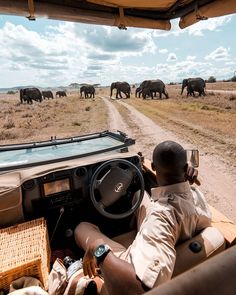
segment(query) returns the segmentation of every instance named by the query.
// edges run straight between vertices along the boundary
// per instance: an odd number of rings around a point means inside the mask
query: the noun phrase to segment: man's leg
[[[122,252],[126,251],[126,248],[122,245],[120,243],[116,242],[109,238],[100,231],[98,227],[93,224],[86,222],[82,222],[76,227],[75,232],[75,240],[78,246],[84,250],[86,250],[88,244],[98,239],[103,239],[105,243],[109,245],[115,255],[119,256]]]

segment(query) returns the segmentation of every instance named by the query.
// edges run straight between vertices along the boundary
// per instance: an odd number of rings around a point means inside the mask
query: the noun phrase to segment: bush
[[[236,100],[236,95],[235,94],[231,94],[229,98],[230,101]]]
[[[236,76],[233,76],[231,79],[232,82],[236,82]]]
[[[7,140],[11,139],[15,139],[17,138],[17,134],[13,132],[3,130],[1,131],[0,132],[0,140],[4,140],[8,139]]]
[[[10,90],[12,91],[8,91],[7,94],[16,94],[18,92],[14,91]]]
[[[207,81],[209,83],[215,83],[216,82],[216,78],[214,76],[210,76]]]
[[[72,126],[81,126],[81,123],[76,121],[74,121],[73,123],[72,121]]]
[[[3,123],[3,128],[8,129],[14,128],[15,127],[15,123],[13,122],[12,118],[7,117],[4,124]]]

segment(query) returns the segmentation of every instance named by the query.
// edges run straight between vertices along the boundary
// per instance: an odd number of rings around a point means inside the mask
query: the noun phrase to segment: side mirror
[[[199,167],[199,151],[197,150],[186,150],[187,156],[187,163],[191,166],[195,168]]]

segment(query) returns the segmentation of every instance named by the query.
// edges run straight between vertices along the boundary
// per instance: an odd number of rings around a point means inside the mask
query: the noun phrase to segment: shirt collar
[[[153,200],[157,200],[160,198],[164,197],[168,194],[178,194],[189,193],[190,189],[190,186],[188,181],[184,182],[183,182],[171,185],[156,187],[151,189],[151,196]]]

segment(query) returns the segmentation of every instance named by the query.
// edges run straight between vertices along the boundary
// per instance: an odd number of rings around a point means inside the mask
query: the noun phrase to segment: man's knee
[[[87,222],[82,222],[80,223],[79,223],[75,229],[75,234],[79,234],[77,233],[82,232],[86,230],[98,230],[98,227],[95,225],[91,223]]]
[[[87,222],[80,222],[75,229],[74,233],[75,239],[76,242],[79,247],[84,248],[84,247],[87,242],[88,237],[89,237],[91,232],[94,231],[99,231],[99,230],[97,226],[91,223]]]

